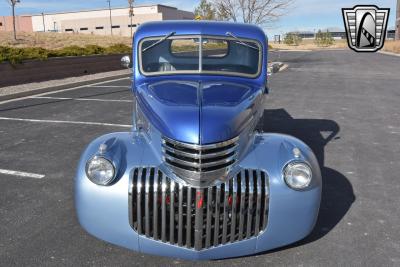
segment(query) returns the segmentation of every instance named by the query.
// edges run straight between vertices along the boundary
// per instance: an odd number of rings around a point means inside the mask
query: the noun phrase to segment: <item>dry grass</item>
[[[400,41],[385,41],[385,44],[383,50],[386,51],[400,54]]]
[[[268,43],[275,49],[294,50],[308,50],[327,49],[331,49],[348,48],[347,41],[345,40],[334,40],[334,44],[326,47],[321,47],[316,45],[314,41],[315,40],[303,40],[300,44],[296,46],[294,45],[289,45],[282,43],[280,44],[272,42]]]
[[[17,48],[32,47],[39,47],[47,49],[60,49],[69,46],[77,46],[98,45],[103,47],[107,47],[116,44],[124,44],[129,46],[131,45],[131,41],[130,37],[112,36],[105,36],[85,34],[77,34],[55,33],[17,33],[17,41],[15,42],[12,37],[12,33],[6,32],[0,32],[0,46],[8,46]]]
[[[332,46],[324,47],[319,47],[315,44],[313,40],[303,40],[303,41],[300,45],[296,46],[292,46],[284,44],[283,43],[279,44],[270,41],[270,45],[275,49],[294,50],[314,50],[327,48],[328,49],[349,48],[346,40],[335,40],[335,42]],[[400,54],[400,41],[385,41],[385,45],[383,49],[385,51],[396,53]]]

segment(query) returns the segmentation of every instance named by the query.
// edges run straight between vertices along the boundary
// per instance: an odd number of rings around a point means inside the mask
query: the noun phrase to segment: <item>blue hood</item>
[[[261,90],[253,85],[246,85],[230,82],[215,82],[211,81],[203,82],[181,81],[155,81],[157,82],[143,84],[137,88],[138,94],[139,104],[145,114],[153,125],[164,135],[170,138],[178,141],[196,144],[209,144],[224,141],[238,136],[249,123],[256,118],[257,108],[254,101],[261,95]]]

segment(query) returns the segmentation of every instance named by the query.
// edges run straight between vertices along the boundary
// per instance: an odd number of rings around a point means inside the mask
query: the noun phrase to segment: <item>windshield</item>
[[[139,43],[139,62],[141,72],[146,75],[185,74],[221,74],[250,77],[257,77],[261,70],[261,46],[257,41],[239,38],[233,35],[217,37],[199,36],[175,36],[173,32],[168,35],[154,38],[146,38]]]

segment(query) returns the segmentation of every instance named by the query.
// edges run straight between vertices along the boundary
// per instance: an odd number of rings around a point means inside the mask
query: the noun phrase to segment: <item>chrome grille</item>
[[[258,170],[243,170],[226,182],[221,184],[206,188],[196,188],[182,185],[173,181],[157,168],[137,168],[133,170],[130,183],[129,198],[129,210],[131,226],[138,234],[167,243],[196,250],[201,250],[258,236],[266,227],[268,219],[269,193],[268,179],[266,173]]]
[[[227,175],[231,166],[234,164],[237,158],[238,138],[235,138],[224,142],[206,145],[196,145],[175,141],[167,138],[163,138],[162,145],[163,156],[164,160],[178,176],[185,180],[189,183],[196,186],[208,186],[211,180],[214,180],[218,177],[223,177]]]

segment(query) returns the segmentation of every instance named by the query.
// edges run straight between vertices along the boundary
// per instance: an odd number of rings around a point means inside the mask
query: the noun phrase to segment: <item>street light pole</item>
[[[15,10],[15,5],[18,3],[20,3],[20,0],[11,0],[12,9],[13,23],[13,36],[15,41],[17,40],[16,33],[16,27]]]
[[[131,38],[132,40],[133,32],[133,24],[132,26],[134,13],[133,6],[134,0],[128,0],[129,5],[129,9],[130,23]]]
[[[109,7],[109,13],[110,23],[111,35],[113,35],[113,31],[112,18],[111,4],[111,0],[107,0]]]
[[[42,18],[43,28],[43,32],[46,32],[45,21],[45,17],[43,11],[42,13]]]

